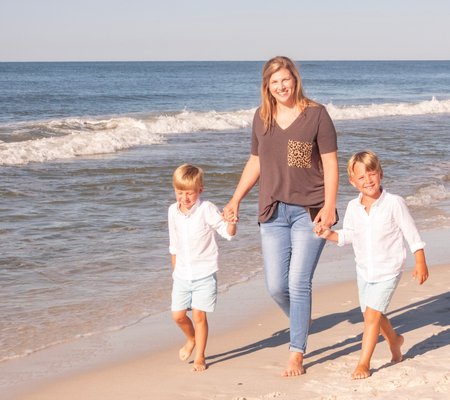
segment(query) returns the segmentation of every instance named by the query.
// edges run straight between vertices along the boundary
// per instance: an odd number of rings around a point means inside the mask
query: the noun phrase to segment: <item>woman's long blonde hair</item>
[[[314,102],[305,96],[303,92],[301,78],[297,68],[292,60],[284,56],[276,56],[265,63],[262,73],[261,94],[261,99],[260,116],[264,123],[265,132],[267,132],[273,124],[276,110],[276,100],[271,94],[269,88],[271,76],[275,73],[282,69],[287,69],[295,80],[295,91],[294,95],[296,106],[302,111],[309,105],[315,104]]]

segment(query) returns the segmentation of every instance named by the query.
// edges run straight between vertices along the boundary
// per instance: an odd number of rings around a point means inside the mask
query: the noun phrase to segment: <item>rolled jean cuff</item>
[[[303,350],[296,348],[292,346],[289,346],[289,351],[292,352],[300,353],[304,354],[305,352],[304,348]]]

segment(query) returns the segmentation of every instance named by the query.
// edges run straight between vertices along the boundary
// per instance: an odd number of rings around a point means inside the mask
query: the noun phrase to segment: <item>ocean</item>
[[[260,76],[263,62],[64,62],[58,63],[0,63],[0,362],[7,362],[59,344],[125,328],[170,307],[171,270],[168,250],[167,209],[174,200],[170,175],[179,164],[189,162],[203,167],[206,175],[204,197],[223,207],[231,196],[250,151],[251,120],[259,101]],[[372,149],[380,155],[384,169],[384,187],[406,198],[420,230],[450,228],[450,61],[299,61],[306,95],[326,106],[337,128],[341,182],[338,205],[339,213],[344,214],[346,203],[357,194],[346,180],[345,161],[355,150]],[[230,242],[220,241],[221,252],[219,282],[221,291],[262,273],[256,212],[257,192],[254,188],[242,205],[237,238]],[[332,254],[325,248],[322,259],[326,260]]]

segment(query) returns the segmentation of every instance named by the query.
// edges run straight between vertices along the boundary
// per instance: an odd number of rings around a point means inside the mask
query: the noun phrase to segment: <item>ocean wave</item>
[[[406,197],[406,201],[409,206],[414,206],[418,207],[429,206],[444,201],[442,200],[450,199],[450,193],[446,189],[444,185],[439,183],[432,183],[432,184],[419,188],[414,194]]]
[[[144,122],[131,118],[118,118],[113,120],[103,121],[86,121],[75,119],[49,122],[45,128],[54,135],[50,137],[41,137],[18,142],[0,143],[0,165],[19,165],[31,162],[42,162],[59,159],[70,159],[81,156],[89,156],[116,152],[122,150],[136,146],[162,143],[164,138],[160,135],[150,133]],[[30,131],[37,127],[30,125]]]
[[[0,139],[0,165],[22,165],[32,162],[42,162],[54,160],[113,153],[137,146],[159,144],[164,142],[168,134],[208,131],[221,131],[247,129],[251,126],[255,108],[230,112],[198,112],[184,111],[176,113],[133,117],[120,117],[104,119],[84,118],[74,118],[46,121],[36,121],[12,125],[0,125]],[[395,103],[349,106],[336,106],[331,104],[325,105],[333,120],[347,120],[390,116],[450,113],[450,100],[438,100],[434,97],[429,101],[414,103]]]
[[[239,112],[221,113],[212,111],[207,113],[185,111],[171,115],[161,115],[138,119],[129,117],[100,120],[75,118],[44,122],[40,121],[16,126],[8,136],[8,141],[0,141],[0,165],[21,165],[33,162],[42,162],[60,159],[69,159],[81,156],[89,156],[112,153],[137,146],[158,144],[163,143],[167,134],[180,133],[188,133],[207,130],[214,131],[222,131],[249,127],[254,110],[244,110]]]
[[[333,120],[352,120],[379,117],[394,116],[407,116],[433,114],[450,113],[450,99],[444,100],[437,100],[434,96],[430,101],[424,101],[417,103],[389,103],[364,105],[346,106],[342,107],[334,106],[332,103],[325,105],[330,115]]]

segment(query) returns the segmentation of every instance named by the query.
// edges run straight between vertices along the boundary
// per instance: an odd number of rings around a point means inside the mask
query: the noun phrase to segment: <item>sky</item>
[[[450,0],[267,0],[0,0],[0,62],[11,61],[154,61],[223,60],[265,60],[276,55],[285,55],[298,60],[450,60]]]

